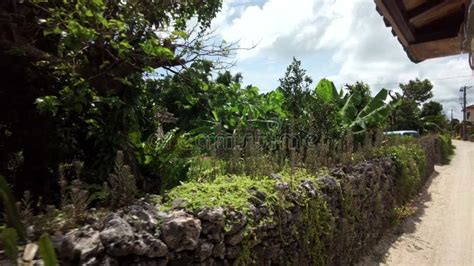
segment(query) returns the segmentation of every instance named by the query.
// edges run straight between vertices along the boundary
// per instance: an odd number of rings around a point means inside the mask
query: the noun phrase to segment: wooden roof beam
[[[406,11],[409,11],[414,9],[418,7],[427,2],[426,0],[403,0],[403,4],[405,8]]]
[[[410,26],[405,19],[404,15],[397,1],[389,0],[375,0],[377,6],[380,10],[381,13],[385,15],[385,18],[389,21],[392,28],[398,37],[401,43],[406,47],[411,43],[415,42],[415,38]]]
[[[456,37],[450,38],[434,41],[410,45],[409,48],[416,56],[418,60],[422,61],[428,59],[441,57],[454,55],[463,53],[461,45],[462,39],[461,35]]]
[[[463,11],[462,7],[465,2],[464,0],[444,0],[444,1],[433,7],[417,15],[409,20],[410,24],[417,28],[421,28],[428,25],[437,20],[459,11]]]

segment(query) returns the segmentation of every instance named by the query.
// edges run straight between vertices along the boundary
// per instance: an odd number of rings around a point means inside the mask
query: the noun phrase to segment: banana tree
[[[388,91],[384,88],[375,96],[360,110],[355,107],[361,103],[362,95],[357,91],[351,94],[347,93],[344,93],[342,89],[338,92],[332,81],[323,78],[318,84],[316,88],[316,97],[319,97],[326,102],[335,104],[339,109],[339,114],[342,121],[342,125],[345,129],[349,129],[355,134],[364,132],[372,128],[375,128],[383,124],[387,119],[392,109],[399,105],[400,101],[398,100],[393,100],[387,103]]]

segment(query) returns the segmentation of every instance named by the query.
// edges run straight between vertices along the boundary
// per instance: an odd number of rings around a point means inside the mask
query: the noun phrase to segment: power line
[[[458,82],[454,83],[451,83],[448,85],[453,86],[457,86],[461,84],[463,85],[470,86],[474,86],[474,83]],[[382,87],[385,89],[395,91],[401,91],[401,88],[397,86],[398,87],[393,87],[389,86],[391,87]],[[457,100],[457,98],[453,97],[449,99],[442,99],[445,101],[453,100]],[[370,85],[368,86],[372,87],[371,88],[376,89],[378,88]]]
[[[453,79],[464,78],[474,78],[472,75],[463,75],[459,76],[445,77],[433,79],[428,79],[431,81],[437,81]],[[379,86],[394,85],[398,85],[403,82],[394,83],[396,82],[392,83],[387,83],[373,84],[369,84],[369,86],[374,87]]]

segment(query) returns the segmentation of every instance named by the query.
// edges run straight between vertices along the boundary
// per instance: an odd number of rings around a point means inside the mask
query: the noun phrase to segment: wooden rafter
[[[464,4],[464,0],[445,0],[434,7],[427,10],[419,14],[414,17],[410,18],[409,22],[416,28],[420,28],[426,26],[439,19],[450,15],[457,12],[462,11],[463,6]]]
[[[403,20],[403,15],[398,4],[394,1],[375,0],[377,6],[383,14],[386,14],[385,18],[389,21],[392,27],[396,34],[399,38],[403,45],[408,45],[414,41],[414,36],[407,22]]]
[[[405,8],[405,10],[409,11],[414,9],[418,7],[427,2],[426,0],[403,0],[403,4]]]
[[[415,44],[410,45],[411,52],[415,55],[418,60],[422,61],[427,59],[434,58],[449,56],[454,54],[458,54],[462,53],[462,46],[461,48],[462,36],[458,36],[456,37],[450,38],[434,41]]]
[[[383,16],[387,26],[391,26],[393,34],[397,37],[412,61],[419,62],[427,59],[458,54],[466,52],[462,45],[464,38],[463,27],[465,20],[466,9],[473,0],[374,0],[378,11]]]

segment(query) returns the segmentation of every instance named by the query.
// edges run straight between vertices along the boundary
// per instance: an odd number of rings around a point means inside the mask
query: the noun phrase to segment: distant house
[[[472,123],[474,123],[474,105],[471,105],[466,107],[466,120]]]

